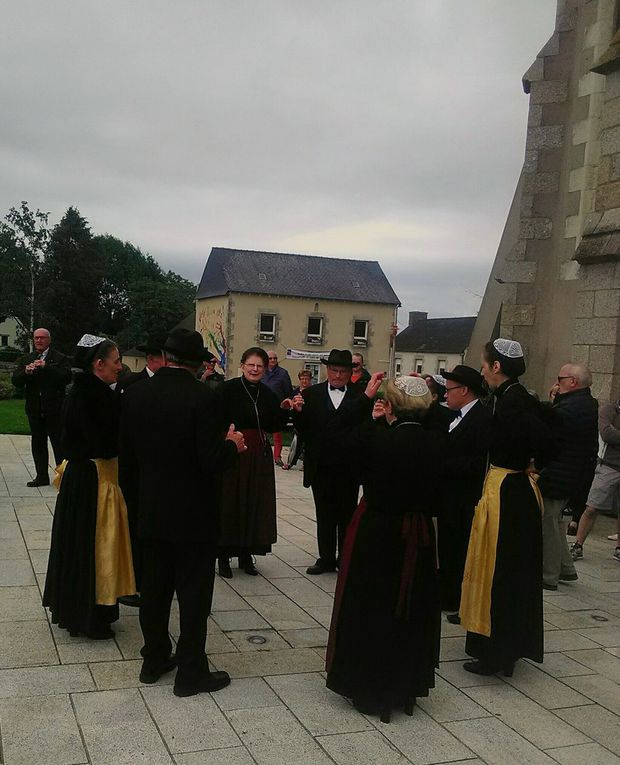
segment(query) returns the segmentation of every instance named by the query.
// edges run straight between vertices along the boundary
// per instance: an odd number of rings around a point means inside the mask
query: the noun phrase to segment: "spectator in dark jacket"
[[[290,377],[287,370],[279,366],[278,357],[276,351],[268,351],[268,368],[263,376],[262,383],[269,387],[277,397],[280,404],[283,400],[291,397],[293,389]],[[282,468],[283,464],[281,457],[283,442],[282,432],[273,432],[274,452],[274,463]]]
[[[556,590],[559,581],[572,581],[578,578],[561,525],[562,513],[569,500],[579,490],[586,476],[590,476],[596,459],[598,440],[597,428],[598,406],[590,391],[591,372],[582,364],[564,364],[558,375],[558,391],[554,399],[552,417],[555,439],[554,456],[542,473],[538,484],[544,500],[543,533],[543,585],[545,589]]]

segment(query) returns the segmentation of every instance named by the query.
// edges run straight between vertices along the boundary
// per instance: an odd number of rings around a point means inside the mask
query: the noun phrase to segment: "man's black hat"
[[[203,338],[199,332],[190,330],[183,328],[174,328],[170,333],[163,346],[163,350],[172,353],[180,359],[190,361],[203,361],[209,359],[212,355],[209,351],[204,348]]]
[[[136,346],[137,350],[147,354],[161,354],[167,338],[167,335],[163,334],[153,334],[148,336],[147,341]]]
[[[450,372],[444,372],[443,375],[447,380],[455,381],[470,388],[475,394],[480,395],[484,392],[484,388],[482,375],[474,368],[464,365],[458,365]]]
[[[327,359],[321,357],[321,363],[327,365],[353,369],[352,355],[349,350],[344,350],[332,349]]]

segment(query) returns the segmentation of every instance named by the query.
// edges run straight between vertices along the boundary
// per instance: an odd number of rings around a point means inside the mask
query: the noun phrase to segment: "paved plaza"
[[[139,684],[141,637],[136,610],[123,607],[114,641],[92,642],[51,626],[40,603],[50,539],[55,490],[26,488],[33,470],[28,437],[0,435],[0,690],[1,762],[5,765],[171,765],[353,765],[389,765],[453,763],[598,765],[620,763],[620,564],[611,559],[612,545],[605,537],[614,529],[611,519],[601,518],[578,566],[580,580],[545,594],[546,657],[543,665],[520,661],[512,678],[474,676],[463,671],[464,635],[460,627],[444,623],[439,676],[429,699],[421,699],[412,718],[395,712],[389,726],[359,713],[345,700],[324,687],[324,656],[336,575],[306,576],[304,568],[315,560],[315,525],[311,493],[302,487],[301,472],[277,470],[279,539],[273,554],[256,562],[262,575],[251,578],[235,568],[233,580],[217,579],[207,648],[214,668],[230,672],[233,684],[220,692],[181,699],[172,695],[173,672],[151,687]],[[178,632],[176,617],[172,625],[173,638]]]

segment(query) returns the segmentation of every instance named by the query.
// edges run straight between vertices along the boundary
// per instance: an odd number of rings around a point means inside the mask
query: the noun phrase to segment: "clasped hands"
[[[33,374],[37,369],[44,368],[46,363],[44,359],[38,359],[25,366],[25,374]]]
[[[231,424],[226,435],[226,440],[232,441],[235,445],[238,453],[241,453],[247,450],[247,446],[245,445],[243,433],[235,430],[235,425]]]

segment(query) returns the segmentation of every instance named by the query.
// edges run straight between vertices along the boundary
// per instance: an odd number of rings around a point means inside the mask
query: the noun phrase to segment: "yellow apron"
[[[96,466],[98,478],[97,512],[95,538],[95,602],[100,605],[115,605],[119,596],[134,594],[136,591],[126,504],[118,483],[118,458],[92,460]],[[66,460],[56,468],[55,486],[59,489],[67,463]]]
[[[521,472],[491,465],[485,479],[482,496],[475,510],[463,578],[460,608],[461,625],[468,631],[489,637],[491,633],[491,597],[495,566],[500,517],[500,498],[501,486],[507,475]],[[529,474],[529,479],[536,496],[539,507],[543,511],[543,501],[534,476]]]

